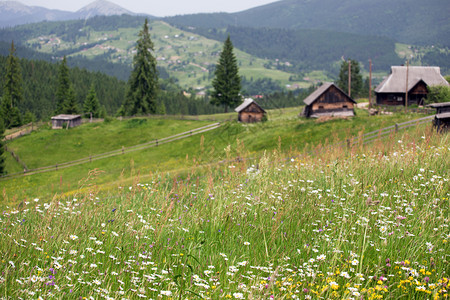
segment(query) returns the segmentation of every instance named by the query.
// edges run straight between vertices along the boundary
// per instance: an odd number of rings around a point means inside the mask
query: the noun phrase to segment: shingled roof
[[[391,66],[391,74],[380,83],[375,90],[376,93],[405,93],[406,87],[406,73],[408,68],[408,91],[414,87],[418,82],[422,80],[427,86],[444,85],[448,86],[449,84],[445,79],[440,73],[440,67],[434,67],[410,66],[408,67],[402,66]]]
[[[239,113],[240,112],[246,108],[251,104],[254,103],[264,112],[266,111],[258,105],[252,98],[246,98],[243,103],[236,108],[235,107],[235,111]]]
[[[325,82],[318,88],[306,98],[302,101],[307,105],[310,105],[325,92],[332,86],[334,86],[345,95],[349,98],[348,99],[355,103],[357,103],[356,102],[338,87],[333,83],[327,82]]]

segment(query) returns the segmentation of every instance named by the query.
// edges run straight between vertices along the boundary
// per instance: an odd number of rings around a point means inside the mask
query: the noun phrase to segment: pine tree
[[[69,69],[67,65],[67,61],[65,55],[60,65],[58,75],[58,84],[56,92],[56,109],[55,113],[57,114],[61,114],[65,112],[65,108],[67,104],[66,102],[68,98],[69,90],[71,86],[69,76]]]
[[[146,18],[143,28],[140,32],[136,47],[137,52],[133,60],[133,69],[128,82],[129,85],[126,99],[119,113],[127,115],[148,114],[156,113],[157,108],[157,104],[156,100],[158,87],[158,75],[156,65],[156,60],[152,53],[154,50],[154,46],[151,40],[148,25],[148,21]]]
[[[0,118],[0,176],[6,174],[6,166],[5,159],[6,161],[5,154],[5,147],[3,139],[4,139],[4,134],[5,128],[2,120]]]
[[[78,112],[78,106],[77,104],[75,92],[73,87],[70,85],[67,93],[65,103],[64,101],[64,106],[63,113],[66,114],[77,114]]]
[[[354,98],[360,96],[363,88],[363,79],[360,73],[360,69],[358,61],[354,60],[350,60],[351,66],[351,97]],[[349,61],[343,61],[341,65],[338,81],[337,82],[337,86],[341,89],[346,93],[348,92],[348,75]]]
[[[237,59],[233,53],[233,46],[229,35],[224,43],[223,50],[220,55],[219,62],[216,67],[215,76],[212,83],[214,90],[212,94],[212,98],[211,103],[216,105],[225,107],[225,113],[229,109],[227,108],[237,106],[241,101],[240,93],[241,87],[241,79],[238,73]]]
[[[93,84],[92,84],[90,89],[86,97],[86,99],[84,103],[84,112],[87,117],[89,117],[92,115],[93,118],[99,118],[100,116],[100,104],[96,94],[95,88]]]
[[[0,109],[0,116],[3,121],[4,127],[10,129],[8,128],[16,127],[21,125],[21,118],[19,110],[17,107],[13,107],[12,104],[11,96],[9,94],[5,93],[2,98],[1,100]]]
[[[18,106],[23,100],[22,91],[22,77],[20,64],[19,60],[15,55],[15,51],[14,42],[12,42],[10,52],[7,58],[6,65],[5,76],[4,93],[0,111],[6,128],[9,128],[21,125],[21,116],[19,111]]]

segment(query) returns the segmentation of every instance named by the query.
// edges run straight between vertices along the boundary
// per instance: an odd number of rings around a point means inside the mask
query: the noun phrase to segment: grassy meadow
[[[4,209],[0,217],[0,297],[18,299],[290,299],[448,299],[450,239],[448,224],[449,208],[449,135],[437,135],[429,126],[397,134],[365,146],[356,145],[352,148],[332,148],[316,146],[312,155],[283,145],[267,151],[257,160],[232,160],[235,154],[230,145],[225,151],[226,163],[209,167],[207,171],[198,173],[193,169],[182,179],[165,172],[155,172],[144,178],[137,174],[129,184],[120,184],[105,195],[95,181],[98,172],[92,171],[83,184],[84,190],[69,196],[56,197],[49,201],[37,197],[27,199],[17,207]]]
[[[223,124],[218,129],[185,139],[135,152],[99,160],[89,163],[51,172],[17,177],[0,180],[0,207],[6,205],[15,206],[25,199],[31,199],[37,197],[46,201],[58,195],[72,195],[80,189],[91,170],[99,171],[94,181],[103,191],[113,189],[122,184],[131,184],[135,175],[146,177],[156,172],[169,172],[174,176],[187,176],[191,168],[207,169],[210,165],[227,159],[226,148],[232,160],[244,157],[258,158],[267,150],[278,149],[283,152],[308,151],[319,145],[328,145],[344,139],[418,117],[413,114],[400,114],[369,117],[366,111],[358,110],[358,115],[351,120],[339,119],[323,121],[298,118],[301,108],[288,108],[268,111],[270,122],[246,125],[227,119],[237,119],[236,113],[207,116],[199,116],[198,120],[182,120],[157,118],[114,121],[107,123],[94,123],[67,130],[53,130],[46,128],[15,140],[8,142],[7,146],[16,153],[29,169],[59,164],[111,151],[165,137],[219,121]],[[23,168],[9,155],[7,162],[8,173],[22,172]]]

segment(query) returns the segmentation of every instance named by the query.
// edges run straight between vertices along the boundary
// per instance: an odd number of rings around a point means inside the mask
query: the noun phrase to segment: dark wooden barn
[[[321,117],[323,116],[350,117],[355,115],[354,111],[355,101],[333,83],[325,83],[317,89],[304,100],[305,106],[303,114],[306,117]]]
[[[243,103],[234,110],[239,113],[238,114],[238,121],[245,123],[249,123],[260,122],[264,117],[266,113],[266,111],[257,104],[253,99],[249,98],[246,98]]]
[[[440,67],[402,66],[392,66],[390,75],[383,80],[375,89],[377,105],[401,105],[405,106],[406,98],[406,89],[408,89],[408,105],[416,104],[417,105],[423,105],[428,93],[428,86],[444,85],[448,86],[449,84],[440,73]]]
[[[82,124],[82,120],[81,115],[69,115],[61,114],[51,118],[52,122],[52,129],[58,129],[74,127],[78,126]]]

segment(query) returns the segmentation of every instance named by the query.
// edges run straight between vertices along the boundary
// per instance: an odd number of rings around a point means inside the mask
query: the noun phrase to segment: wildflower
[[[244,245],[248,246],[249,244],[250,246],[250,243],[246,241],[245,243],[244,241]]]
[[[170,291],[161,291],[160,293],[161,295],[170,296],[172,295],[172,292]]]
[[[336,282],[332,281],[331,283],[330,281],[330,286],[333,290],[337,290],[339,287],[339,286]]]
[[[70,235],[70,239],[73,240],[74,240],[78,239],[78,236],[74,235]]]
[[[236,299],[244,299],[244,297],[242,293],[233,293],[233,297]]]
[[[326,255],[323,254],[321,255],[316,258],[318,262],[319,261],[322,261],[326,259]]]

